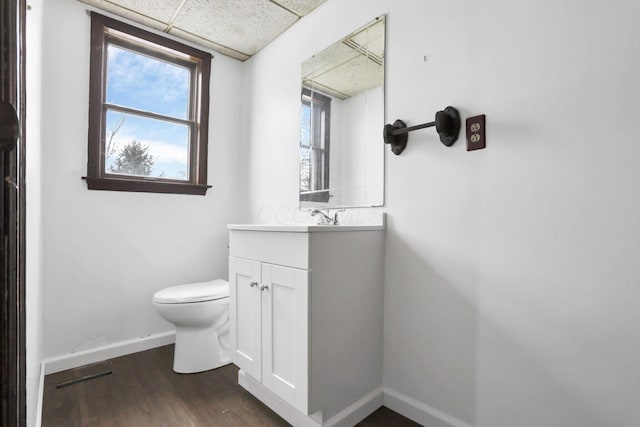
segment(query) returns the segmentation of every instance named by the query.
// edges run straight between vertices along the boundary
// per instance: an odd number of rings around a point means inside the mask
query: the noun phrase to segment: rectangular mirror
[[[300,208],[336,208],[382,206],[384,202],[384,146],[381,133],[384,123],[384,81],[385,17],[381,16],[305,61],[302,65],[300,162]]]

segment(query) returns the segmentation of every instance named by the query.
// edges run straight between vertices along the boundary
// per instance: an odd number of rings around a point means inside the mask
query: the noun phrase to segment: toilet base
[[[206,371],[220,367],[231,363],[229,347],[223,342],[221,342],[217,324],[207,328],[198,328],[180,327],[176,328],[176,338],[174,356],[173,370],[177,373],[194,373]]]

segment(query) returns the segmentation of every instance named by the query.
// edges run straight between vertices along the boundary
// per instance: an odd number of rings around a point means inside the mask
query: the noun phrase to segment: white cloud
[[[182,147],[162,141],[140,139],[133,135],[116,135],[113,139],[113,152],[115,157],[124,146],[135,139],[139,141],[144,146],[149,146],[149,153],[153,156],[154,162],[173,163],[171,162],[179,163],[185,166],[188,166],[188,147]]]
[[[150,143],[149,152],[153,155],[154,161],[161,162],[176,162],[184,165],[188,165],[188,150],[185,148],[178,147],[174,145],[156,141],[150,141],[152,142],[145,141],[144,144]]]

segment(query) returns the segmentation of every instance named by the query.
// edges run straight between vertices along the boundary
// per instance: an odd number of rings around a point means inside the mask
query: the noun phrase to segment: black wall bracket
[[[20,134],[20,126],[15,108],[9,102],[0,102],[0,153],[9,152],[15,148]]]
[[[460,130],[461,124],[459,112],[454,107],[448,106],[442,111],[438,111],[435,117],[435,121],[421,124],[409,127],[401,120],[396,120],[393,125],[389,124],[385,125],[383,131],[384,142],[391,145],[391,149],[394,154],[398,155],[402,153],[406,147],[408,139],[408,133],[412,131],[435,126],[441,141],[445,146],[452,146],[457,140]]]

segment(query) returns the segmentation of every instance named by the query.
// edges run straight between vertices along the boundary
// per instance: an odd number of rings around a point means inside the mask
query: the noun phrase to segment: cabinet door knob
[[[259,285],[258,284],[256,281],[252,281],[249,283],[250,287],[254,287]]]
[[[268,286],[266,285],[262,285],[260,288],[261,291],[268,290]]]

